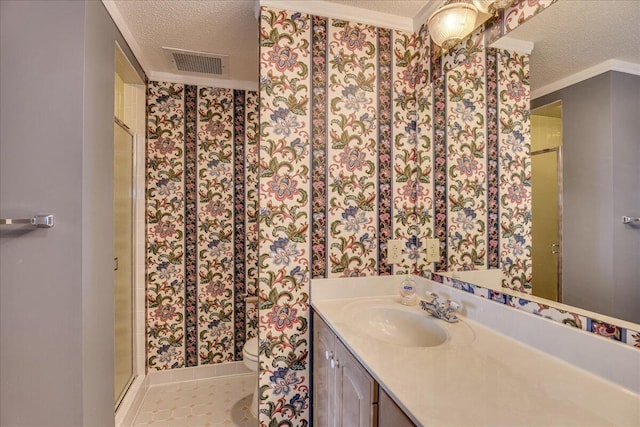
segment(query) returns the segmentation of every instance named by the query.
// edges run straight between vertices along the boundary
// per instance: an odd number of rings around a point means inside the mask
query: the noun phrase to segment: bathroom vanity
[[[313,369],[314,399],[314,426],[352,426],[356,427],[377,426],[411,427],[415,425],[386,393],[330,328],[318,314],[313,315],[313,355],[314,365]]]
[[[312,282],[312,304],[314,311],[314,426],[492,426],[498,425],[521,426],[640,426],[640,382],[636,384],[640,367],[640,351],[527,313],[523,313],[419,277],[419,292],[432,291],[463,306],[460,322],[448,323],[432,317],[418,307],[401,305],[397,294],[400,278],[392,276],[361,279],[319,279]],[[603,378],[597,367],[605,364],[612,371],[622,369],[628,373],[625,387],[613,381],[618,377]],[[561,354],[554,354],[538,344],[543,339],[555,340]],[[588,362],[572,362],[572,349]],[[502,319],[506,329],[502,330],[493,323],[498,318]]]

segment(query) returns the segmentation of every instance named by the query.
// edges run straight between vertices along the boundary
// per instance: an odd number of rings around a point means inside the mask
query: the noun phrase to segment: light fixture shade
[[[491,13],[491,6],[493,5],[494,1],[495,0],[473,0],[472,2],[478,11],[487,14]]]
[[[427,23],[429,33],[433,41],[444,49],[447,50],[451,48],[472,32],[475,26],[477,11],[475,7],[466,3],[452,3],[441,8],[434,13],[429,19]]]

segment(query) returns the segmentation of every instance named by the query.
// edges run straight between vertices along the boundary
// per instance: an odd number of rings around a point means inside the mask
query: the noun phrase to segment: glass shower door
[[[115,376],[114,380],[115,388],[114,402],[117,407],[133,379],[133,271],[132,267],[133,251],[133,136],[125,125],[116,120],[114,127],[114,296],[115,324]]]

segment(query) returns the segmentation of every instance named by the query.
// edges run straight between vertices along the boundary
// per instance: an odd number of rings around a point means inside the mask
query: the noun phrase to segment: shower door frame
[[[130,364],[131,374],[116,397],[114,395],[114,410],[117,411],[137,375],[136,364],[136,333],[137,329],[136,320],[136,312],[135,271],[136,247],[135,243],[136,239],[136,219],[137,215],[136,210],[136,174],[137,170],[136,163],[136,136],[126,124],[117,117],[114,116],[114,125],[125,131],[130,136],[131,152],[131,179],[130,184],[131,198],[130,235],[131,255],[129,261],[131,265],[130,277],[131,325],[131,342]],[[114,271],[118,267],[117,262],[117,258],[114,258]],[[115,372],[116,356],[114,347],[114,374]],[[115,182],[115,156],[114,154],[114,180]],[[114,131],[114,152],[115,154],[115,133]],[[114,278],[114,293],[115,291],[115,276]],[[114,302],[114,317],[115,315],[115,300]],[[114,376],[114,389],[116,386]],[[115,347],[115,338],[114,334],[114,345]]]

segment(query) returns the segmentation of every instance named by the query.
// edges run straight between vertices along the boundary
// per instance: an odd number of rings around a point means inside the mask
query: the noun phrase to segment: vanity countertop
[[[374,295],[343,292],[344,298],[335,299],[322,292],[315,292],[312,283],[312,306],[379,383],[418,425],[429,426],[640,426],[640,396],[635,393],[559,359],[492,330],[475,321],[462,317],[460,322],[451,324],[438,320],[447,331],[448,338],[445,343],[434,347],[408,347],[373,338],[371,333],[354,326],[351,316],[367,302],[396,305],[404,310],[414,310],[428,316],[416,306],[408,307],[401,305],[399,296],[379,290]]]

